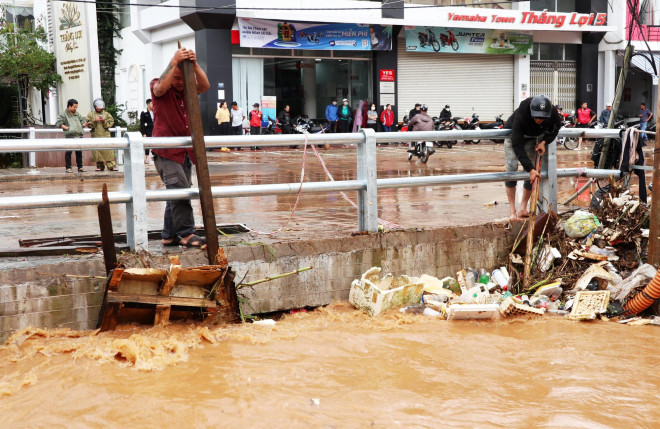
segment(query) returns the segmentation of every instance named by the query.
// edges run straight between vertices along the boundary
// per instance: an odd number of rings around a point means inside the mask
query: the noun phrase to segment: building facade
[[[331,98],[348,98],[354,108],[362,100],[375,102],[380,110],[387,103],[392,104],[399,122],[416,102],[428,104],[431,115],[436,115],[448,103],[456,116],[467,117],[475,110],[485,122],[500,114],[509,115],[523,98],[543,92],[570,111],[583,101],[598,109],[613,97],[618,50],[611,43],[625,28],[624,0],[542,0],[527,2],[486,1],[462,8],[457,0],[383,1],[337,0],[331,3],[312,0],[237,0],[170,0],[151,5],[127,6],[122,14],[125,26],[115,44],[122,52],[117,71],[117,101],[126,104],[129,111],[143,110],[150,80],[161,74],[180,41],[182,45],[194,49],[211,82],[211,90],[199,97],[206,134],[215,134],[214,116],[219,100],[237,101],[245,110],[264,96],[276,96],[277,111],[289,103],[293,115],[303,114],[320,119]]]

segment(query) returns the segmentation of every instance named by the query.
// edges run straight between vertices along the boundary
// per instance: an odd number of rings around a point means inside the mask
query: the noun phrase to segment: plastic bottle
[[[422,314],[426,316],[439,317],[441,316],[441,313],[437,311],[427,307],[428,308],[425,308]]]
[[[490,277],[488,273],[485,273],[481,275],[480,276],[477,283],[484,284],[488,284],[490,280]]]
[[[508,279],[500,269],[495,269],[492,273],[492,277],[498,285],[502,287],[507,286],[508,286]]]
[[[469,291],[471,289],[475,286],[476,278],[473,272],[472,271],[468,271],[470,272],[467,272],[465,280],[466,286]]]

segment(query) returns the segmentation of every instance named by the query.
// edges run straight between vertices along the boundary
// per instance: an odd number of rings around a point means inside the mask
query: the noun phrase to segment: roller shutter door
[[[496,115],[504,113],[504,121],[513,111],[513,55],[451,54],[412,52],[405,51],[405,41],[401,39],[398,48],[398,108],[399,122],[413,107],[416,102],[428,104],[430,116],[437,116],[446,104],[450,104],[453,115],[463,118],[471,116],[473,106],[481,121],[492,122]]]

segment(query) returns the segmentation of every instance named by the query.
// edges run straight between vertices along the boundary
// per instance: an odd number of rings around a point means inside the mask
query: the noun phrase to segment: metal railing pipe
[[[598,179],[608,179],[611,175],[616,179],[620,179],[621,175],[619,170],[595,169],[571,168],[565,168],[561,169],[557,169],[557,177],[575,177],[579,176]]]
[[[43,151],[78,150],[117,149],[128,149],[129,145],[126,139],[121,140],[116,138],[70,138],[23,140],[4,140],[0,139],[0,152],[20,152]]]
[[[524,180],[529,178],[529,174],[525,172],[507,173],[503,171],[498,173],[475,173],[454,175],[436,176],[430,176],[377,179],[378,187],[382,189],[389,188],[415,187],[422,186],[448,185],[461,184],[512,181]]]
[[[87,205],[96,205],[102,203],[102,196],[100,192],[97,193],[84,193],[43,195],[18,196],[4,197],[0,198],[0,209],[7,210],[46,208],[84,206]],[[132,198],[130,192],[109,192],[108,196],[110,203],[129,203]]]

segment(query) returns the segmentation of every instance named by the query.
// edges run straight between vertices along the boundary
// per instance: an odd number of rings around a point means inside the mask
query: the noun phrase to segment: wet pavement
[[[459,225],[467,225],[507,220],[508,210],[503,182],[379,190],[379,217],[407,228],[426,228]],[[459,144],[450,149],[440,148],[425,165],[416,160],[409,163],[404,145],[378,147],[378,178],[387,178],[472,173],[499,172],[504,170],[503,145],[483,141],[479,145]],[[212,185],[243,185],[299,182],[303,158],[303,149],[286,149],[249,150],[207,153]],[[45,209],[0,211],[0,234],[4,237],[0,248],[18,247],[18,239],[68,236],[99,233],[96,206],[82,206]],[[303,194],[294,215],[285,228],[274,236],[241,234],[240,240],[265,241],[302,240],[319,237],[338,237],[357,230],[357,211],[337,193],[323,194]],[[85,173],[66,174],[63,168],[56,168],[0,170],[0,197],[92,192],[100,192],[105,182],[109,191],[123,191],[123,172],[95,172],[92,167]],[[218,223],[244,223],[251,229],[266,232],[275,231],[287,221],[296,200],[296,195],[265,196],[215,199],[215,210]],[[356,179],[356,152],[354,147],[318,150],[335,180]],[[592,167],[589,150],[569,151],[560,146],[558,150],[558,167]],[[308,150],[304,175],[306,181],[323,181],[328,180],[313,152]],[[161,228],[165,202],[148,203],[148,228],[153,231]],[[125,205],[112,205],[114,232],[125,231]],[[146,165],[146,183],[149,190],[165,189],[152,164]],[[559,202],[563,201],[575,191],[575,178],[559,179]],[[202,225],[201,211],[198,200],[193,200],[196,223]],[[646,164],[653,165],[649,145]],[[347,192],[348,197],[356,201],[356,192]],[[637,180],[632,179],[632,188],[636,192]],[[650,184],[651,171],[646,175]],[[236,237],[222,237],[227,241]],[[496,205],[484,205],[495,201]]]

